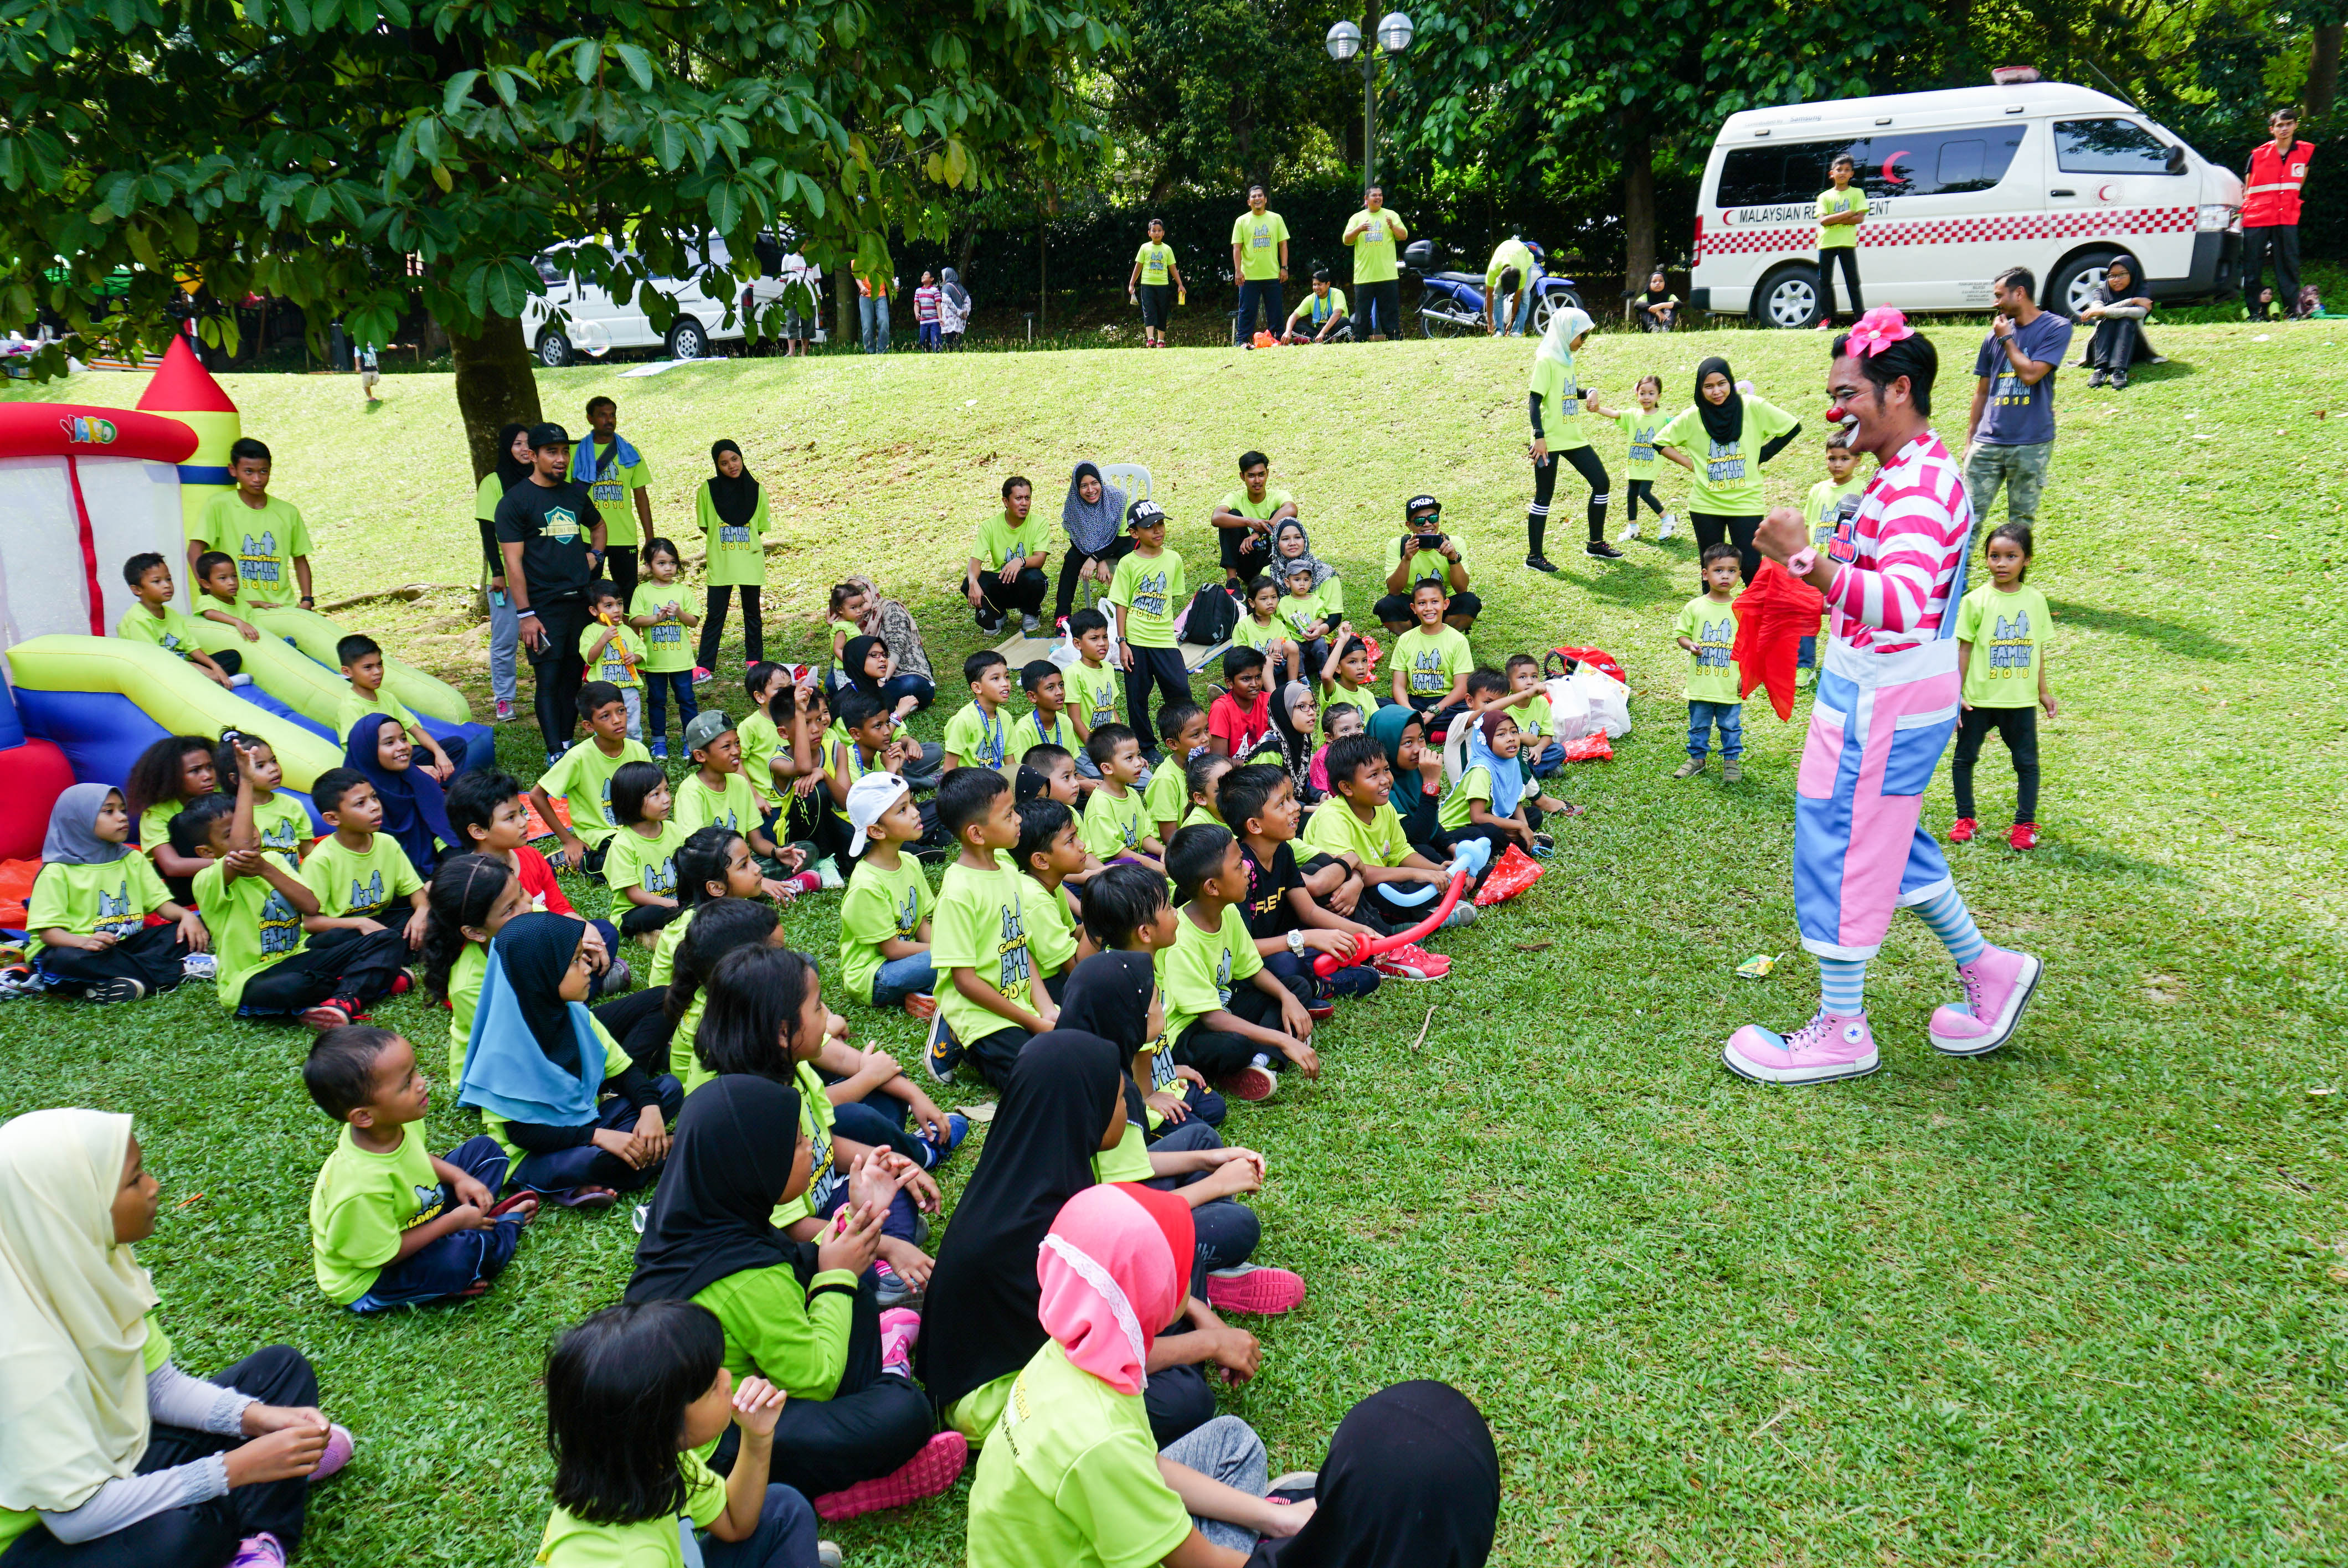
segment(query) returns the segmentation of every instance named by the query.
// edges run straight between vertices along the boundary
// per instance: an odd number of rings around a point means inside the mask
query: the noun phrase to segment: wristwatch
[[[1290,954],[1301,958],[1304,950],[1304,939],[1303,930],[1292,928],[1286,935],[1286,940]]]
[[[1790,574],[1797,578],[1807,577],[1817,563],[1817,549],[1813,547],[1806,547],[1787,559],[1786,569]]]
[[[313,605],[314,601],[314,596],[304,595],[298,600],[299,604],[305,607]]]

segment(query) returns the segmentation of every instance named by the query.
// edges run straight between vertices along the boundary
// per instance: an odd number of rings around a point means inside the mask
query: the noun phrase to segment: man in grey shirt
[[[2055,372],[2067,351],[2075,323],[2061,315],[2037,308],[2034,298],[2035,280],[2028,269],[2012,268],[1998,275],[1992,289],[1996,315],[1976,358],[1977,384],[1968,419],[1964,477],[1978,527],[1987,528],[1989,509],[2002,487],[2007,492],[2009,521],[2034,526],[2051,460],[2054,434],[2054,397]]]

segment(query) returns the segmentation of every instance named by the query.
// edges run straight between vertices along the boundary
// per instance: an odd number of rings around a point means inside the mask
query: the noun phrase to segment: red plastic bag
[[[1258,349],[1264,349],[1277,346],[1278,339],[1270,331],[1259,330],[1253,334],[1252,346]]]
[[[1563,754],[1567,762],[1612,761],[1613,753],[1608,735],[1601,730],[1582,738],[1565,743],[1563,746]]]
[[[1572,671],[1578,665],[1587,664],[1625,685],[1629,684],[1622,667],[1611,654],[1601,649],[1586,646],[1565,646],[1553,649],[1550,658],[1560,666],[1553,671],[1544,667],[1544,678],[1548,679]]]
[[[1545,868],[1512,842],[1508,849],[1485,878],[1474,899],[1476,906],[1487,907],[1509,899],[1522,893],[1542,876]]]

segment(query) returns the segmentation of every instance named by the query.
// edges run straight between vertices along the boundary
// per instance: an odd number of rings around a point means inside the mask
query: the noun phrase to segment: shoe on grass
[[[1691,756],[1673,771],[1672,777],[1675,779],[1685,779],[1698,776],[1704,772],[1706,761],[1704,757]]]
[[[1276,1094],[1278,1087],[1277,1076],[1268,1069],[1251,1064],[1220,1079],[1215,1087],[1228,1098],[1252,1103],[1269,1100]]]
[[[1625,542],[1639,538],[1641,527],[1638,522],[1633,521],[1627,524],[1621,532],[1620,538]]]
[[[182,974],[185,979],[194,980],[213,980],[217,979],[218,966],[216,955],[207,953],[189,953],[182,959]]]
[[[86,1000],[95,1005],[109,1005],[139,999],[147,994],[147,987],[139,980],[128,977],[111,977],[90,984],[83,993]]]
[[[346,1428],[339,1424],[332,1424],[327,1443],[316,1465],[306,1479],[313,1485],[332,1478],[346,1465],[355,1451],[355,1438]]]
[[[1022,630],[1024,634],[1031,638],[1036,636],[1042,629],[1038,617],[1033,614],[1022,614]]]
[[[296,1021],[320,1031],[347,1026],[352,1020],[352,1015],[335,1001],[328,1000],[302,1010],[296,1014]]]
[[[1977,835],[1979,826],[1977,819],[1968,816],[1957,818],[1950,829],[1948,836],[1951,843],[1961,844],[1972,842]]]
[[[284,1548],[273,1533],[263,1532],[242,1540],[230,1563],[230,1568],[285,1568],[287,1558]]]
[[[2035,823],[2017,823],[2008,831],[2007,841],[2010,847],[2018,851],[2031,851],[2037,847],[2039,840],[2037,828]]]
[[[1997,1050],[2012,1039],[2044,973],[2044,964],[2034,956],[1990,945],[1972,963],[1957,968],[1965,994],[1962,1001],[1940,1006],[1931,1016],[1928,1034],[1933,1048],[1946,1054],[1961,1056],[1981,1055]]]
[[[1732,1035],[1722,1052],[1725,1064],[1738,1075],[1760,1082],[1795,1084],[1828,1082],[1871,1074],[1880,1062],[1865,1015],[1838,1015],[1821,1011],[1790,1036],[1782,1036],[1756,1025],[1744,1025]]]
[[[1666,513],[1662,517],[1655,538],[1658,543],[1674,538],[1677,528],[1677,520],[1674,514]]]
[[[1432,954],[1413,944],[1406,944],[1376,956],[1371,965],[1383,976],[1411,981],[1429,981],[1442,978],[1449,972],[1449,960],[1439,955]]]
[[[2095,388],[2106,385],[2109,378],[2107,373],[2099,366],[2092,372],[2088,379],[2088,387]]]
[[[883,1311],[904,1309],[917,1314],[922,1303],[923,1292],[902,1276],[885,1261],[879,1261],[871,1265],[877,1278],[877,1302]]]
[[[819,1518],[835,1522],[880,1510],[904,1506],[950,1491],[968,1463],[968,1442],[962,1433],[951,1430],[934,1435],[911,1460],[887,1477],[858,1483],[843,1491],[819,1495],[811,1501]]]
[[[2130,384],[2128,372],[2122,370],[2111,373],[2108,384],[2115,390],[2124,389]]]
[[[664,737],[652,742],[648,749],[653,760],[660,762],[669,761],[669,753],[666,741]]]
[[[498,700],[495,704],[495,721],[501,723],[511,722],[518,716],[514,702],[505,700]]]
[[[1536,554],[1527,556],[1525,564],[1529,569],[1549,574],[1557,574],[1560,569],[1544,556]]]
[[[1209,1305],[1217,1311],[1274,1317],[1291,1310],[1303,1300],[1307,1290],[1301,1276],[1285,1269],[1249,1264],[1208,1272],[1205,1289]]]
[[[1623,552],[1603,539],[1589,540],[1585,545],[1585,554],[1591,557],[1608,559],[1620,559]]]
[[[1476,905],[1464,897],[1457,903],[1437,929],[1446,930],[1471,926],[1476,923],[1479,912]]]
[[[705,684],[714,679],[714,672],[706,667],[695,665],[692,672],[692,683],[696,686]]]
[[[1728,785],[1741,782],[1742,774],[1741,759],[1724,759],[1723,782]]]

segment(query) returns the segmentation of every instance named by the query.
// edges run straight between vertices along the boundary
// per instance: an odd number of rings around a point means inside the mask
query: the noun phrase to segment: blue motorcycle
[[[1484,274],[1477,272],[1432,271],[1436,250],[1432,241],[1421,240],[1406,246],[1401,257],[1405,269],[1417,276],[1421,285],[1418,311],[1423,334],[1428,338],[1486,334],[1488,329],[1485,315]],[[1535,336],[1543,333],[1557,311],[1584,307],[1574,279],[1548,273],[1530,283],[1533,297],[1527,332]]]

